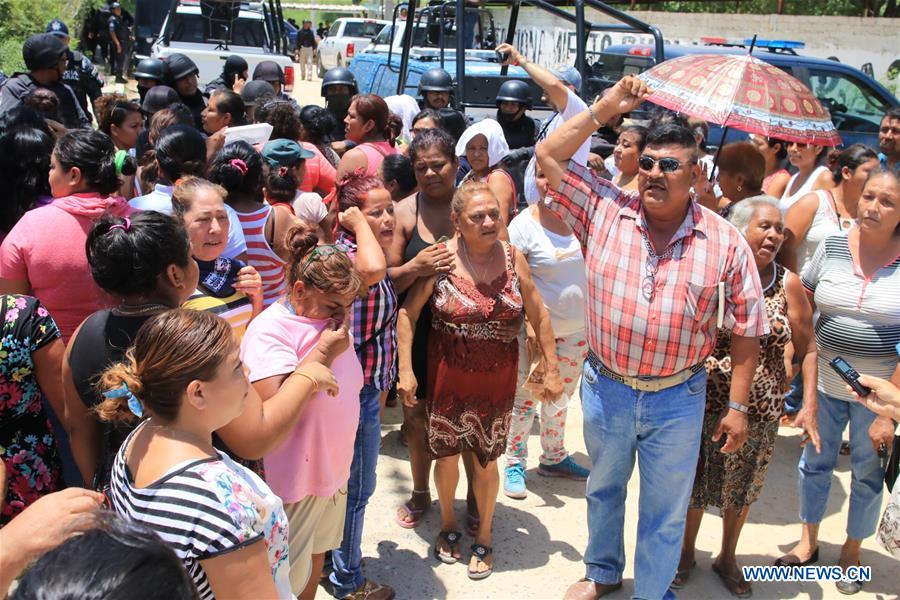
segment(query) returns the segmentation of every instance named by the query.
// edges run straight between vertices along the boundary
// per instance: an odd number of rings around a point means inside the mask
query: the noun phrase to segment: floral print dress
[[[6,473],[7,484],[0,522],[0,528],[39,498],[57,490],[61,479],[61,465],[51,425],[41,399],[41,392],[34,373],[34,352],[60,337],[59,329],[47,311],[36,298],[18,295],[0,295],[0,453]]]

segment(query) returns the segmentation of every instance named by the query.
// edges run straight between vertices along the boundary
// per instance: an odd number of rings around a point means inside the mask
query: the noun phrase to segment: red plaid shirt
[[[586,260],[588,295],[586,309],[588,341],[592,350],[608,369],[627,376],[665,377],[700,363],[712,352],[717,335],[718,284],[724,282],[725,324],[737,335],[754,337],[768,333],[768,321],[759,277],[749,248],[739,232],[713,212],[692,203],[684,221],[670,242],[670,246],[677,244],[671,257],[659,261],[655,292],[649,302],[642,291],[649,254],[641,235],[641,229],[646,233],[638,194],[623,192],[608,181],[594,177],[590,170],[571,161],[559,189],[548,194],[546,203],[571,226],[582,245]]]

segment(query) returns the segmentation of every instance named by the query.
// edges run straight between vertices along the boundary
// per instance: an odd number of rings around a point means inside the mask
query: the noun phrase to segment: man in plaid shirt
[[[585,439],[592,463],[587,489],[589,538],[585,554],[586,578],[569,587],[566,599],[595,599],[620,586],[625,562],[623,537],[626,487],[638,454],[641,483],[635,566],[635,599],[675,598],[669,589],[679,562],[686,512],[695,473],[704,413],[706,374],[702,363],[712,351],[719,325],[731,328],[733,381],[729,405],[712,437],[728,436],[722,452],[735,452],[747,437],[747,398],[759,351],[759,337],[769,331],[762,290],[750,250],[740,234],[723,219],[692,201],[689,189],[699,181],[698,149],[690,131],[677,121],[652,127],[640,160],[639,193],[626,193],[568,159],[590,134],[613,116],[636,109],[649,92],[645,84],[634,76],[624,78],[586,112],[574,116],[537,147],[537,156],[552,188],[546,203],[572,227],[585,252],[588,279],[587,328],[590,350],[581,387]]]

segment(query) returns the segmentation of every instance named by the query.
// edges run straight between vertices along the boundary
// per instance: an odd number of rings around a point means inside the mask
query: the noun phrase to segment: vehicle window
[[[345,27],[343,36],[348,37],[355,37],[372,38],[378,34],[382,26],[382,24],[371,22],[348,22]]]
[[[390,45],[391,41],[391,36],[393,29],[393,25],[386,25],[375,38],[374,43],[377,45]],[[416,28],[413,42],[413,46],[425,46],[427,41],[426,38],[427,29],[424,25]],[[456,39],[452,37],[448,39]]]
[[[220,21],[209,20],[201,15],[179,14],[172,32],[171,41],[203,44],[213,40],[224,40],[233,45],[262,47],[266,46],[266,38],[263,20],[239,18],[231,22],[232,29],[229,33],[227,25]]]
[[[332,37],[337,36],[341,23],[340,21],[333,23],[327,34],[327,36]]]
[[[887,102],[881,98],[864,82],[848,74],[810,68],[809,73],[810,87],[814,94],[830,112],[838,130],[864,132],[877,132],[884,112],[889,108]]]

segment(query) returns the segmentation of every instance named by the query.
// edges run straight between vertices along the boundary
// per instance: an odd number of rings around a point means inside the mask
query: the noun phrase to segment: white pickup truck
[[[379,33],[389,22],[384,20],[379,20],[359,18],[340,18],[333,23],[326,36],[318,45],[318,58],[317,62],[319,77],[323,77],[326,71],[331,68],[341,66],[348,66],[354,56],[368,47]]]
[[[278,20],[270,12],[266,2],[240,2],[229,0],[206,0],[202,3],[198,0],[180,0],[164,21],[160,36],[154,44],[151,55],[162,59],[174,53],[181,53],[191,58],[198,65],[201,88],[207,83],[220,75],[225,60],[232,54],[238,54],[247,60],[251,74],[257,64],[265,60],[275,61],[285,72],[285,92],[290,93],[294,82],[293,60],[285,53],[289,51],[284,30],[277,26]]]

